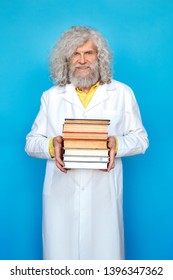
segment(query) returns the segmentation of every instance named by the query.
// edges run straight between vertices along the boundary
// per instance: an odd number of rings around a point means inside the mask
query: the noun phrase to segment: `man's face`
[[[89,40],[81,46],[78,47],[75,52],[72,56],[70,60],[70,69],[69,73],[71,82],[75,83],[75,86],[84,85],[88,86],[89,87],[93,84],[97,82],[99,78],[98,68],[97,51],[95,46],[91,40]]]
[[[89,40],[81,46],[77,48],[75,52],[72,56],[69,64],[75,66],[75,72],[80,75],[82,76],[86,76],[90,71],[89,65],[93,64],[97,59],[97,55],[96,48],[91,40]]]

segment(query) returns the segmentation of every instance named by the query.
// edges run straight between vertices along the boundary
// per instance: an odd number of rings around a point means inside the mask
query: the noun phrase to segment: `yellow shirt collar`
[[[85,108],[87,108],[87,107],[93,96],[99,85],[99,80],[96,84],[91,87],[88,93],[86,93],[81,90],[77,88],[75,88],[76,91],[80,100]]]

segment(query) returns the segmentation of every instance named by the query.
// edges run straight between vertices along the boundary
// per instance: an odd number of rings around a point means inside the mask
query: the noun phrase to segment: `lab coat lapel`
[[[92,108],[96,106],[102,102],[103,102],[109,98],[107,90],[107,86],[105,85],[100,85],[97,89],[92,98],[86,109],[86,111],[88,111],[92,109]]]
[[[67,84],[64,90],[65,91],[64,98],[64,99],[74,105],[81,109],[83,111],[85,111],[85,109],[82,104],[76,92],[75,88],[72,84],[68,84],[68,86]]]

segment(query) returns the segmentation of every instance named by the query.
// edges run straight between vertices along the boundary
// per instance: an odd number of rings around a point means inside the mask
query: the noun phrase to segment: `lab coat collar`
[[[76,92],[75,88],[72,84],[68,84],[64,89],[64,99],[69,102],[75,105],[81,109],[81,110],[85,110],[85,109],[82,104]]]
[[[86,109],[85,109],[80,100],[76,92],[75,88],[72,84],[68,84],[64,89],[64,99],[69,102],[75,105],[80,108],[80,109],[84,111],[88,111],[102,102],[103,102],[110,97],[109,96],[107,90],[108,85],[105,84],[98,87]]]

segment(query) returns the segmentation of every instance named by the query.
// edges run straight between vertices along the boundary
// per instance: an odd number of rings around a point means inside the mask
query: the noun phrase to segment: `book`
[[[63,131],[63,139],[87,139],[85,140],[90,139],[96,140],[99,139],[105,139],[106,141],[107,137],[107,132],[97,132],[99,133],[93,132],[73,132]]]
[[[108,156],[109,150],[103,149],[74,149],[76,148],[72,149],[67,148],[67,149],[64,150],[64,157],[65,155],[70,156],[68,155],[75,156],[79,156],[77,155],[84,156],[99,156],[101,157]]]
[[[107,149],[107,140],[91,140],[87,139],[87,142],[85,139],[81,140],[69,139],[71,140],[65,139],[64,138],[63,145],[64,149],[70,148],[74,148],[89,149]]]
[[[64,160],[65,162],[69,161],[80,162],[107,162],[109,161],[109,157],[107,156],[84,156],[78,155],[80,156],[74,155],[75,156],[69,155],[71,156],[65,155],[64,156]]]
[[[66,118],[64,122],[65,123],[72,123],[87,124],[85,123],[94,124],[104,124],[108,125],[110,122],[110,120],[104,119],[70,119]]]
[[[87,169],[107,169],[108,164],[109,160],[109,150],[107,146],[108,128],[109,123],[110,125],[110,120],[94,119],[65,119],[63,126],[63,150],[64,148],[63,160],[66,168]]]
[[[75,169],[75,168],[78,169],[102,169],[106,170],[108,165],[107,162],[79,162],[81,163],[77,162],[64,162],[65,165],[64,168]]]
[[[64,123],[63,126],[63,132],[100,132],[107,133],[108,127],[108,125],[106,124],[98,124],[84,123],[80,124],[82,123]]]

